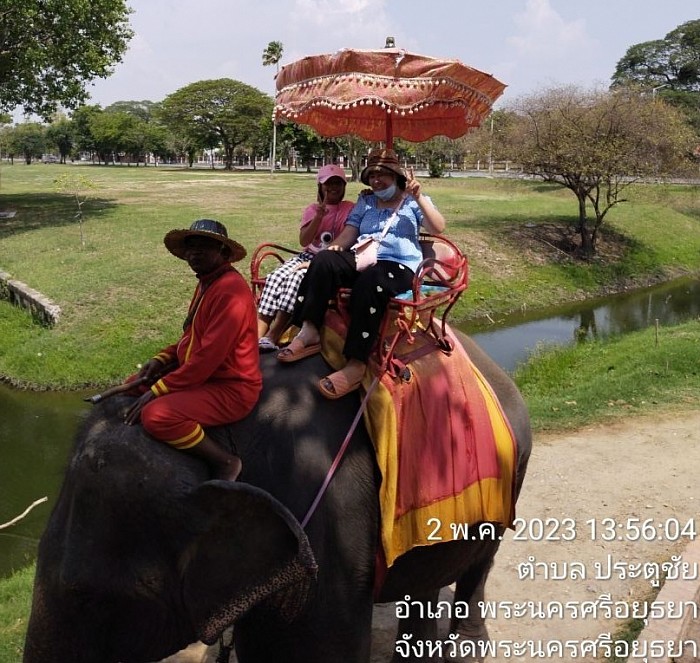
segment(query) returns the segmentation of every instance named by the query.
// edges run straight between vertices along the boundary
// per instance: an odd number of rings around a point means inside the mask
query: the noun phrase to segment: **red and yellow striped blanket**
[[[372,393],[364,416],[366,426],[373,441],[382,478],[380,491],[381,537],[387,566],[391,566],[397,557],[414,547],[433,543],[430,536],[437,518],[446,529],[452,523],[496,522],[510,527],[514,516],[514,488],[516,449],[514,437],[496,396],[460,344],[453,339],[455,350],[448,356],[439,351],[430,352],[409,362],[410,380],[396,379],[385,373]],[[346,363],[342,353],[345,325],[340,315],[332,310],[327,313],[323,335],[323,356],[336,370]],[[415,350],[415,344],[397,347],[397,356]],[[363,383],[366,390],[371,384],[375,374],[368,370]],[[416,341],[420,344],[422,332],[417,332]]]

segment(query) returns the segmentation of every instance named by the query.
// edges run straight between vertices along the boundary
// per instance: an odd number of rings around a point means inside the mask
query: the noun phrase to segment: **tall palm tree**
[[[276,73],[279,73],[279,61],[281,60],[283,53],[283,44],[279,41],[271,41],[263,52],[262,57],[263,66],[276,65]],[[271,175],[274,171],[276,160],[276,123],[273,119],[273,139],[270,169],[271,167]]]
[[[279,61],[281,60],[283,53],[283,44],[278,41],[271,41],[263,52],[262,58],[264,66],[276,65],[278,73],[279,70]]]

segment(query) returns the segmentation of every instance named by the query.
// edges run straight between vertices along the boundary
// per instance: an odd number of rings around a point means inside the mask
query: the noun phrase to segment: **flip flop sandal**
[[[279,350],[279,346],[275,345],[268,337],[264,336],[259,339],[259,352],[263,353],[267,353],[272,352]]]
[[[289,345],[281,349],[276,358],[281,362],[286,363],[292,363],[304,358],[318,354],[321,350],[321,346],[320,342],[306,346],[303,343],[298,337],[295,337]]]
[[[344,374],[340,370],[321,379],[318,384],[318,387],[323,396],[329,399],[338,399],[358,389],[361,384],[361,379],[354,382],[349,382]]]

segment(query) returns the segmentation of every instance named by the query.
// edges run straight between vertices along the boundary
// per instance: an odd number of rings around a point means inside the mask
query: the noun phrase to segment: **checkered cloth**
[[[286,261],[268,275],[258,304],[258,310],[261,315],[273,317],[279,310],[292,314],[299,286],[307,269],[295,269],[298,265],[313,258],[313,254],[309,252],[303,252]]]

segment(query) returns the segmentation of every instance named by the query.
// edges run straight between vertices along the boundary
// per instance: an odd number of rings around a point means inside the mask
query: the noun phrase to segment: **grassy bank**
[[[700,321],[696,320],[678,326],[645,330],[606,341],[588,342],[579,345],[536,353],[515,375],[515,380],[528,404],[535,431],[575,429],[588,425],[641,414],[679,412],[700,409]]]
[[[24,569],[9,578],[0,580],[0,663],[16,663],[22,660],[24,642],[31,602],[32,585],[34,576],[34,564],[32,566]]]
[[[53,388],[109,384],[132,372],[137,363],[177,335],[194,280],[186,265],[169,255],[162,245],[162,237],[170,228],[187,227],[194,218],[212,216],[224,222],[231,233],[251,251],[259,242],[275,240],[295,246],[301,209],[316,195],[313,174],[233,172],[173,169],[3,164],[0,209],[17,211],[14,218],[0,220],[0,268],[49,297],[62,307],[62,319],[56,329],[43,329],[6,303],[0,303],[0,374],[17,384]],[[448,233],[470,256],[471,284],[453,316],[457,320],[502,314],[523,307],[535,309],[700,270],[700,209],[698,187],[642,186],[630,190],[629,201],[611,212],[599,259],[588,265],[571,261],[552,245],[552,232],[575,220],[576,204],[572,194],[553,187],[515,180],[446,178],[423,183],[448,220]],[[81,243],[75,203],[70,195],[56,193],[54,179],[77,172],[95,184],[84,207],[84,247]],[[347,197],[354,200],[362,185],[350,182]],[[248,263],[239,266],[247,274]]]

